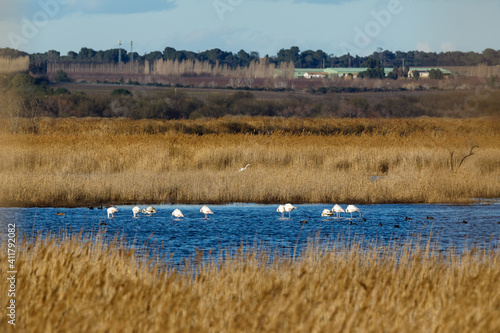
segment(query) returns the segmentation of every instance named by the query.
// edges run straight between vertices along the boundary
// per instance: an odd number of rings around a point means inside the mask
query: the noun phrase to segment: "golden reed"
[[[9,326],[7,315],[0,316],[0,331],[6,332],[239,332],[500,332],[500,254],[498,250],[485,251],[470,249],[461,254],[434,250],[431,246],[375,247],[370,250],[362,249],[360,242],[352,241],[349,246],[340,241],[333,241],[330,249],[321,249],[313,245],[297,260],[278,259],[270,263],[266,255],[254,252],[236,253],[219,262],[194,263],[197,275],[165,268],[160,261],[141,262],[135,252],[114,241],[110,245],[78,235],[67,237],[56,236],[18,244],[16,312],[16,327]],[[6,263],[6,246],[4,242],[0,247],[0,261]],[[8,280],[0,279],[0,290],[8,290]],[[2,297],[2,309],[7,307]]]
[[[460,119],[340,119],[248,118],[228,117],[216,120],[178,120],[74,119],[41,119],[37,124],[37,134],[24,133],[20,129],[14,134],[7,119],[0,127],[0,203],[5,206],[79,206],[103,204],[150,203],[211,203],[244,202],[275,203],[282,202],[307,203],[422,203],[467,202],[472,198],[500,197],[500,122],[498,118]],[[251,164],[243,173],[238,170],[247,164]]]

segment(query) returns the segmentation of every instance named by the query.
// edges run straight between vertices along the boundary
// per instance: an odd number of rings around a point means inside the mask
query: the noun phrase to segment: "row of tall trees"
[[[268,62],[278,64],[284,62],[292,62],[296,68],[350,67],[363,67],[369,58],[377,59],[382,67],[407,66],[422,66],[426,67],[439,66],[473,66],[484,64],[491,66],[500,65],[500,51],[489,48],[480,53],[474,52],[462,52],[458,51],[438,53],[434,52],[412,51],[405,52],[399,51],[394,52],[380,49],[365,57],[347,54],[341,55],[328,54],[321,50],[310,50],[300,51],[299,47],[293,46],[288,49],[280,49],[275,56],[265,56]],[[59,51],[52,50],[42,53],[32,54],[30,59],[34,62],[79,62],[102,63],[118,63],[120,57],[123,63],[134,61],[142,64],[146,61],[152,63],[158,60],[174,60],[181,61],[190,60],[203,62],[207,61],[213,64],[225,65],[231,68],[247,66],[254,61],[260,58],[259,53],[254,51],[249,53],[243,50],[236,53],[223,51],[217,48],[196,53],[191,51],[177,50],[171,47],[166,47],[163,52],[155,51],[140,56],[137,52],[129,53],[124,49],[114,49],[99,51],[84,47],[78,52],[71,51],[66,55],[61,55]],[[4,53],[12,53],[12,49],[0,49],[0,56]]]

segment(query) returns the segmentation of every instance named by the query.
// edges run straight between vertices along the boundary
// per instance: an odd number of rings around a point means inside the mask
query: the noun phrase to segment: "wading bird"
[[[285,207],[283,205],[279,205],[278,209],[277,207],[277,212],[281,213],[282,215],[282,220],[284,217]]]
[[[173,216],[177,218],[175,219],[179,219],[180,217],[184,217],[184,216],[180,210],[179,209],[175,209],[172,213]]]
[[[107,215],[109,219],[111,215],[111,217],[115,217],[114,216],[113,214],[119,211],[118,210],[118,209],[114,207],[111,207],[107,209]]]
[[[337,218],[340,217],[340,213],[342,212],[343,213],[345,212],[340,205],[337,204],[336,203],[332,209],[332,211],[336,213],[336,216]]]
[[[360,218],[361,217],[361,213],[359,209],[360,208],[358,208],[354,205],[348,205],[348,206],[345,211],[346,213],[350,213],[351,215],[351,219],[352,217],[352,213],[356,211],[360,212],[359,213]]]
[[[333,212],[327,209],[324,209],[321,215],[323,217],[328,217],[334,214],[333,213]]]
[[[208,206],[203,206],[200,210],[200,212],[204,214],[205,215],[205,219],[208,219],[208,214],[214,214]]]
[[[286,212],[290,213],[289,214],[289,219],[291,216],[291,211],[295,209],[296,209],[298,208],[289,203],[288,203],[284,205],[285,212]]]
[[[139,217],[137,216],[141,211],[140,207],[136,206],[132,208],[133,216],[135,218]]]
[[[247,169],[247,167],[251,164],[247,164],[245,167],[240,169],[239,171],[241,172]]]
[[[156,209],[154,207],[150,206],[150,207],[145,208],[147,209],[142,209],[142,213],[144,214],[151,215],[154,213],[157,213]]]

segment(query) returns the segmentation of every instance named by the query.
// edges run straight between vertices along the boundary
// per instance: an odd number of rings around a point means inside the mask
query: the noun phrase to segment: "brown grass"
[[[410,246],[364,250],[355,242],[349,247],[334,243],[331,250],[322,250],[313,246],[298,261],[276,260],[268,265],[265,254],[255,253],[235,254],[218,263],[207,263],[196,266],[198,273],[195,277],[166,269],[158,262],[141,263],[134,252],[114,243],[109,246],[76,235],[62,240],[54,237],[18,244],[16,306],[16,327],[9,326],[6,315],[0,316],[0,329],[4,332],[307,332],[497,332],[500,328],[500,252],[491,249],[487,252],[472,249],[460,255],[435,251],[428,246],[410,250]],[[1,243],[0,261],[6,264],[6,244]],[[8,290],[8,281],[4,277],[0,282],[0,291]],[[6,309],[8,299],[2,298],[2,309]]]
[[[14,73],[18,72],[27,71],[29,68],[29,56],[26,56],[22,57],[13,58],[9,57],[0,57],[0,73]]]
[[[355,119],[224,118],[219,120],[173,121],[106,119],[42,119],[39,125],[39,134],[9,134],[7,121],[0,133],[0,203],[13,206],[75,206],[130,203],[210,203],[243,202],[379,203],[398,202],[419,203],[464,202],[477,197],[500,197],[500,123],[498,118],[472,119],[393,119],[389,120]],[[480,147],[458,167],[462,158],[469,153],[471,146]],[[251,164],[245,172],[237,171],[247,163]],[[454,170],[449,169],[452,155]]]

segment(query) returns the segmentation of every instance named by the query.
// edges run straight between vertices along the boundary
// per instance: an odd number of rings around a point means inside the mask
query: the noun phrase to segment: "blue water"
[[[236,253],[239,248],[265,251],[272,256],[298,257],[313,238],[319,247],[328,248],[333,244],[355,239],[367,247],[376,245],[384,246],[397,244],[403,245],[418,236],[424,245],[429,241],[440,251],[454,250],[457,254],[466,248],[476,247],[489,251],[498,249],[500,241],[500,201],[492,201],[488,203],[468,205],[389,204],[383,205],[357,205],[361,212],[361,219],[356,211],[350,219],[350,214],[342,214],[341,218],[321,217],[322,209],[332,209],[332,204],[311,204],[297,205],[290,218],[282,219],[280,213],[276,212],[277,205],[246,204],[208,205],[215,214],[206,219],[199,211],[202,205],[155,205],[157,213],[150,216],[140,214],[140,218],[133,218],[132,206],[115,206],[118,210],[114,218],[107,218],[106,209],[72,208],[0,208],[1,241],[5,239],[7,224],[15,222],[18,236],[32,239],[37,235],[57,237],[61,234],[72,234],[81,233],[95,237],[100,230],[110,242],[117,234],[126,244],[144,252],[148,251],[164,256],[168,265],[180,265],[188,259],[194,257],[197,251],[203,251],[206,259],[221,260],[225,253]],[[171,214],[178,207],[186,217],[176,220]],[[66,214],[58,217],[57,212]]]

